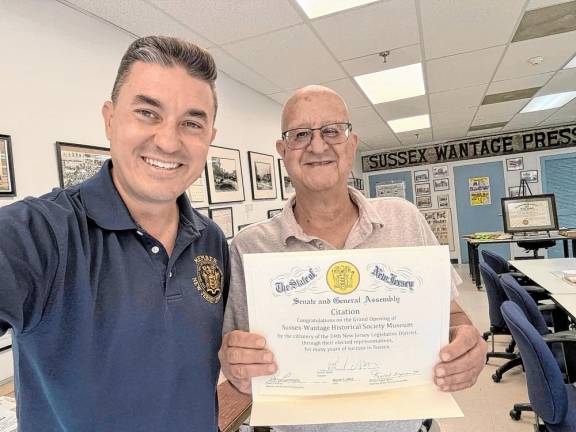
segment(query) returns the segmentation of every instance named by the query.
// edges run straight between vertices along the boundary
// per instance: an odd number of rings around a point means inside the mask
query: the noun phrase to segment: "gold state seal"
[[[331,290],[338,294],[348,294],[354,291],[358,287],[360,278],[358,269],[351,263],[344,261],[340,261],[331,265],[328,270],[326,277],[327,283]]]

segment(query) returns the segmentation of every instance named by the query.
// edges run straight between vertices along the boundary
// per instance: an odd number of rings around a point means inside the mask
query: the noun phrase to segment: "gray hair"
[[[195,78],[208,83],[212,91],[214,103],[214,115],[216,115],[217,107],[217,99],[215,89],[215,81],[217,77],[217,69],[213,58],[209,52],[194,44],[173,37],[157,36],[147,36],[135,40],[128,48],[121,61],[114,84],[111,97],[112,101],[116,103],[120,89],[128,77],[131,65],[136,62],[152,63],[168,67],[177,65],[183,67],[191,77]]]

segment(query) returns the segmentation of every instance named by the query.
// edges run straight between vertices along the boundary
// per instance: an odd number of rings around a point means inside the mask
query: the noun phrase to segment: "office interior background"
[[[193,204],[197,208],[223,209],[233,217],[225,222],[232,235],[242,226],[268,218],[270,210],[282,209],[290,189],[280,176],[275,141],[280,137],[281,106],[295,89],[308,84],[320,84],[336,90],[347,102],[354,131],[359,135],[360,145],[350,183],[369,197],[397,194],[415,203],[432,222],[465,281],[459,300],[482,332],[489,326],[485,291],[477,291],[468,274],[468,252],[462,235],[482,231],[503,231],[500,198],[518,194],[523,177],[532,194],[555,193],[560,226],[576,227],[576,1],[556,0],[401,0],[355,1],[355,6],[342,10],[308,10],[296,0],[0,0],[0,134],[10,138],[12,194],[0,195],[0,207],[28,196],[39,196],[60,185],[56,142],[107,148],[100,108],[109,97],[120,58],[134,38],[151,34],[178,36],[208,49],[219,65],[217,135],[213,145],[238,151],[244,195],[233,202],[219,202],[206,194]],[[516,423],[507,414],[513,403],[528,400],[522,370],[512,372],[497,385],[489,378],[500,361],[492,359],[475,388],[456,395],[466,418],[440,421],[443,431],[531,431],[534,415],[528,412]],[[276,197],[254,195],[249,152],[273,156],[269,176]],[[423,148],[433,154],[444,146],[475,143],[478,157],[459,155],[417,163]],[[506,152],[491,142],[504,143],[503,136],[520,141],[523,134],[531,136],[529,151]],[[10,349],[0,353],[0,384],[9,385],[13,371]],[[512,244],[490,248],[508,259],[532,254]],[[550,257],[563,256],[560,245],[542,253]],[[565,139],[547,132],[568,130],[573,139]],[[482,195],[469,179],[481,179]],[[546,135],[546,144],[537,145],[535,137]],[[490,149],[480,151],[484,139]],[[9,346],[9,335],[0,340]],[[0,160],[6,170],[8,158]]]

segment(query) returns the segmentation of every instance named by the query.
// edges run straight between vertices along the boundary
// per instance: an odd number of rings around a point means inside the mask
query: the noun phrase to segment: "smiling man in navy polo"
[[[200,175],[205,164],[207,152],[216,132],[213,126],[217,106],[214,88],[216,68],[210,54],[194,45],[171,38],[149,37],[135,40],[122,59],[110,101],[105,103],[102,110],[112,158],[97,175],[82,184],[37,198],[30,198],[0,209],[0,335],[12,327],[14,338],[15,381],[20,432],[57,431],[171,431],[217,431],[216,385],[219,371],[217,356],[229,276],[227,243],[218,227],[192,209],[183,191]]]

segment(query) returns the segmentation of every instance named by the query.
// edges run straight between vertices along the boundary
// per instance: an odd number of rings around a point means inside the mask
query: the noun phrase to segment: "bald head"
[[[348,121],[349,116],[347,107],[345,102],[340,95],[331,89],[320,85],[310,85],[297,90],[292,94],[283,107],[282,116],[282,131],[286,130],[290,127],[299,127],[304,125],[290,125],[296,113],[307,115],[301,111],[314,110],[316,101],[329,102],[334,110],[342,118],[338,119],[334,119],[334,121]]]

